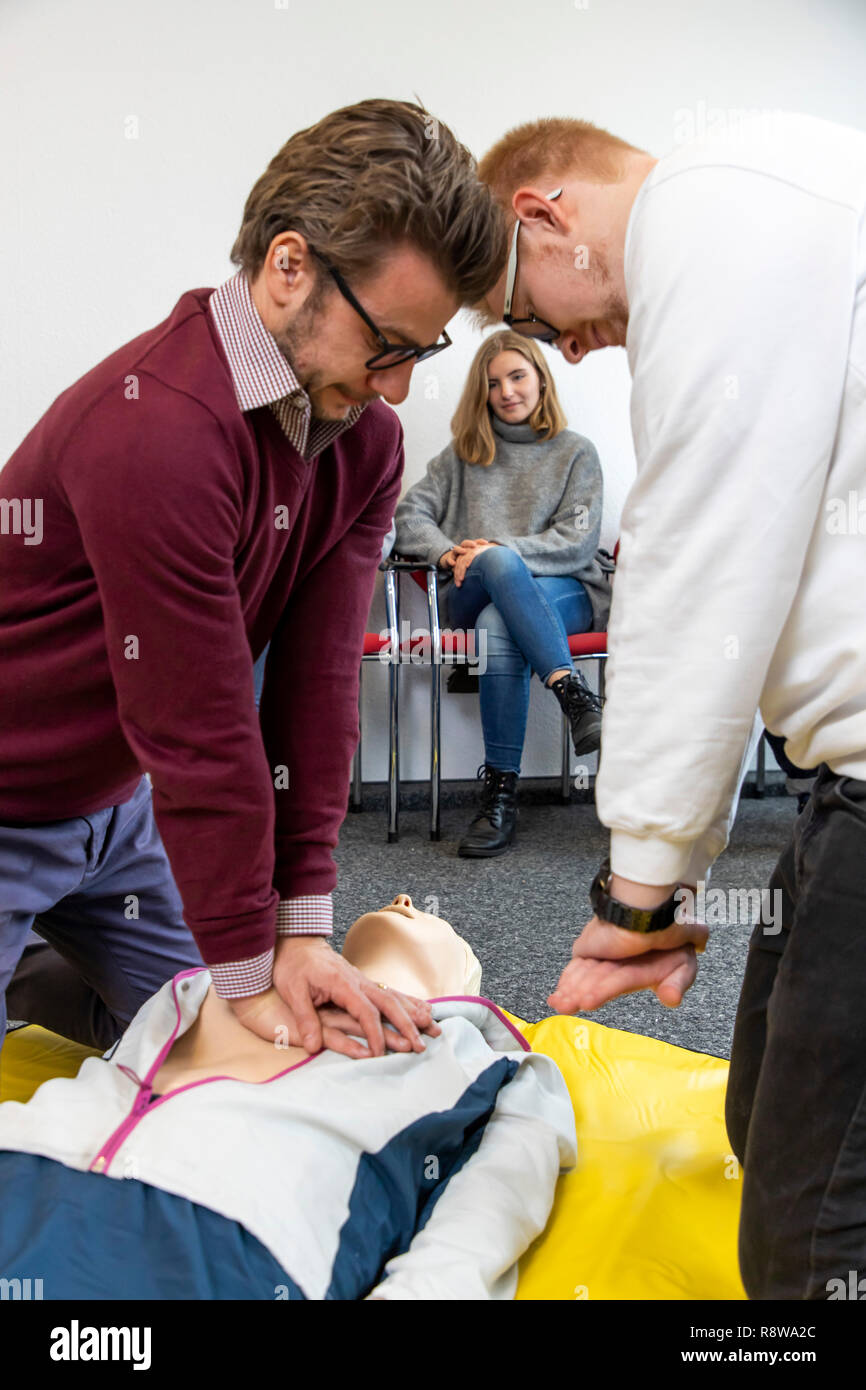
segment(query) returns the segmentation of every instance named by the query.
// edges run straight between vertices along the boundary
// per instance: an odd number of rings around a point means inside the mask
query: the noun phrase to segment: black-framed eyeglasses
[[[508,263],[503,311],[503,320],[507,326],[522,335],[545,342],[552,343],[561,336],[561,331],[546,321],[532,314],[525,318],[516,319],[512,316],[511,311],[518,262],[517,251],[518,236],[521,224],[519,217],[515,222]],[[561,188],[546,196],[552,201],[562,192]]]
[[[381,370],[396,366],[414,358],[420,362],[452,345],[452,340],[443,328],[442,340],[424,347],[413,347],[406,344],[390,343],[358,301],[337,269],[327,257],[308,244],[308,249],[323,263],[333,278],[340,292],[358,314],[377,339],[381,350],[365,361],[365,368]]]

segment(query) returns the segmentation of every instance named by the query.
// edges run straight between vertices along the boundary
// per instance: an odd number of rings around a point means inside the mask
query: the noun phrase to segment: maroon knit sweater
[[[25,534],[0,534],[0,822],[43,822],[81,815],[128,799],[145,770],[152,776],[155,818],[183,901],[185,918],[208,965],[252,957],[273,945],[277,898],[328,893],[337,879],[332,853],[346,809],[351,759],[358,736],[358,681],[363,639],[383,539],[396,507],[403,466],[402,429],[392,409],[376,401],[320,455],[306,462],[289,442],[268,406],[241,413],[208,305],[211,289],[185,292],[166,320],[116,351],[59,396],[0,473],[1,497],[42,502],[42,540],[28,545]],[[271,639],[260,724],[254,704],[252,664]]]

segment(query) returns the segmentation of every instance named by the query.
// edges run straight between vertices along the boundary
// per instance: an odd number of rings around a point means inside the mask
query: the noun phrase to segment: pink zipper
[[[151,1104],[150,1099],[153,1093],[152,1083],[176,1038],[182,1020],[180,1007],[177,996],[177,985],[179,981],[201,972],[204,967],[195,967],[179,973],[172,979],[172,992],[177,1016],[173,1030],[146,1074],[144,1080],[140,1080],[132,1069],[120,1063],[117,1068],[139,1085],[139,1091],[128,1115],[106,1140],[87,1170],[105,1175],[118,1150],[128,1136],[137,1126],[145,1112],[154,1110],[166,1101],[190,1089],[217,1081],[238,1079],[226,1076],[215,1076],[192,1082],[168,1092]],[[266,1081],[252,1084],[266,1085],[315,1059],[316,1053],[294,1064]]]
[[[175,1040],[182,1020],[177,994],[177,982],[199,973],[204,967],[195,967],[179,973],[172,979],[172,992],[177,1016],[174,1028],[142,1082],[131,1069],[120,1063],[117,1068],[139,1085],[139,1092],[128,1115],[103,1144],[87,1170],[102,1174],[106,1174],[118,1150],[132,1131],[136,1128],[144,1113],[157,1108],[166,1101],[194,1087],[210,1084],[216,1081],[237,1079],[224,1076],[209,1077],[174,1089],[150,1104],[153,1080]],[[492,1001],[480,996],[444,996],[427,1002],[464,1002],[481,1003],[491,1010],[514,1036],[524,1051],[532,1052],[531,1046]],[[316,1053],[266,1081],[252,1084],[265,1085],[314,1060]]]

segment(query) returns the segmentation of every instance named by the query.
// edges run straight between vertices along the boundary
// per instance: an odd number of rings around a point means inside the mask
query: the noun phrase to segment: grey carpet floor
[[[458,859],[457,843],[473,813],[470,804],[444,804],[441,841],[431,842],[426,809],[402,810],[399,842],[387,844],[385,810],[369,809],[346,817],[336,857],[339,869],[335,903],[338,942],[357,915],[387,904],[398,891],[408,893],[417,906],[443,917],[471,944],[483,967],[482,993],[521,1017],[534,1021],[552,1013],[546,1001],[569,957],[574,936],[589,916],[587,892],[608,843],[591,803],[553,804],[522,804],[516,842],[506,854],[492,861]],[[677,1009],[664,1008],[649,991],[623,997],[586,1016],[612,1027],[643,1034],[695,1050],[729,1058],[735,1014],[751,928],[741,912],[739,922],[712,927],[707,949],[700,959],[696,981]],[[729,846],[714,867],[712,887],[723,891],[764,888],[796,817],[796,802],[785,796],[741,800]]]

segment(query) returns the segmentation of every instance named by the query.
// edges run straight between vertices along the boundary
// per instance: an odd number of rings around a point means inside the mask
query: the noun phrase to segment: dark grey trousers
[[[779,859],[769,886],[781,894],[782,930],[774,936],[760,920],[752,935],[735,1026],[726,1103],[728,1137],[743,1169],[743,1198],[739,1242],[740,1268],[746,1291],[751,1299],[824,1300],[842,1279],[848,1288],[866,1274],[866,782],[838,776],[822,764],[805,809],[796,820],[791,841]]]

